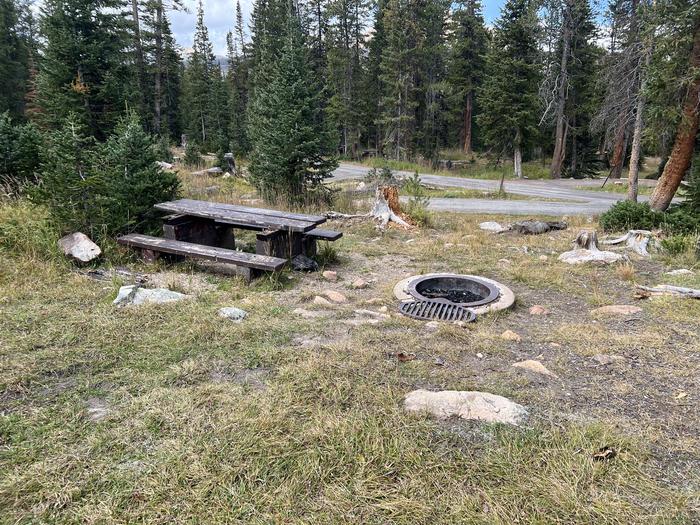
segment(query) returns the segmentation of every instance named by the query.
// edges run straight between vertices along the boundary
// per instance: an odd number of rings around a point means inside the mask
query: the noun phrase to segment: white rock
[[[76,232],[59,239],[58,246],[66,256],[69,256],[79,262],[86,263],[91,261],[98,257],[101,253],[101,249],[88,237],[84,233]]]
[[[598,263],[607,264],[613,263],[621,260],[625,257],[620,254],[608,251],[580,249],[576,249],[562,253],[558,258],[559,260],[568,264]]]
[[[440,419],[446,419],[452,417],[459,417],[463,419],[518,425],[526,419],[527,415],[526,408],[504,397],[485,392],[471,391],[442,391],[434,392],[420,389],[408,393],[405,398],[404,409],[410,412],[427,412]]]
[[[219,167],[213,167],[205,170],[206,173],[212,175],[222,174],[223,172],[223,170]]]
[[[507,230],[507,229],[499,223],[494,221],[487,221],[479,224],[479,228],[482,230],[495,233],[500,233]]]
[[[678,270],[674,270],[667,272],[666,271],[666,275],[676,276],[681,275],[694,275],[694,271],[687,269],[676,269]]]
[[[190,296],[181,293],[161,288],[152,289],[140,288],[136,285],[129,285],[120,287],[117,298],[112,303],[118,306],[128,305],[159,304],[173,302],[186,299]]]
[[[553,373],[548,369],[540,362],[536,360],[525,360],[520,362],[515,363],[511,366],[518,368],[528,370],[540,374],[553,377],[557,377],[557,375]]]
[[[357,191],[361,191],[365,190],[367,186],[365,182],[363,181],[362,181],[357,184],[356,189]]]
[[[235,322],[242,322],[248,315],[246,311],[236,307],[225,307],[218,310],[218,316],[229,319]]]
[[[642,312],[642,308],[632,305],[608,305],[591,310],[591,315],[630,315]]]
[[[156,161],[156,165],[162,169],[165,170],[169,170],[173,169],[173,164],[167,162],[161,161]]]

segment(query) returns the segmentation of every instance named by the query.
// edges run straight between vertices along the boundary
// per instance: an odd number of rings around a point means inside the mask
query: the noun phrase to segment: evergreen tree
[[[338,163],[330,156],[333,150],[333,136],[324,126],[322,110],[318,103],[319,91],[314,83],[307,50],[305,46],[298,16],[287,6],[287,20],[279,55],[273,55],[267,47],[258,60],[271,59],[264,69],[269,73],[266,84],[257,83],[249,115],[249,134],[253,147],[249,169],[254,183],[268,201],[285,200],[291,205],[298,205],[305,202],[313,192],[323,191],[322,181],[328,177]],[[285,0],[278,1],[288,6]]]
[[[487,75],[480,96],[482,103],[482,113],[478,119],[486,143],[500,153],[512,152],[514,160],[514,172],[517,177],[522,177],[522,153],[534,140],[537,134],[537,123],[539,71],[537,41],[537,19],[535,13],[535,5],[529,0],[508,0],[495,26],[493,41],[487,57]]]
[[[476,115],[475,106],[476,94],[483,80],[485,64],[485,58],[488,48],[489,36],[485,27],[481,11],[481,2],[477,0],[468,0],[458,3],[452,15],[452,23],[450,41],[449,74],[448,78],[451,90],[453,110],[459,116],[462,141],[462,149],[464,153],[471,154],[473,143],[473,122]]]
[[[135,91],[134,73],[128,53],[130,37],[128,31],[129,22],[121,16],[121,11],[125,6],[123,0],[46,0],[43,5],[44,14],[41,25],[45,42],[37,85],[37,100],[41,110],[40,117],[45,126],[59,128],[70,114],[74,116],[73,124],[99,139],[104,138],[115,125],[119,116],[128,105],[134,107]]]
[[[227,34],[227,56],[228,62],[227,81],[229,93],[228,110],[230,119],[229,132],[231,152],[240,157],[249,151],[249,145],[247,135],[247,112],[249,76],[248,47],[243,26],[243,19],[240,2],[237,2],[235,31]]]
[[[27,91],[27,87],[31,49],[31,42],[24,23],[27,16],[31,16],[27,3],[14,0],[0,0],[0,114],[8,110],[13,118],[23,117],[24,111],[25,95]]]
[[[361,99],[362,121],[368,140],[378,151],[382,151],[383,135],[383,130],[379,116],[383,111],[382,99],[381,64],[386,43],[386,33],[384,19],[388,0],[377,0],[374,15],[374,30],[368,45],[368,55],[365,79],[362,88],[363,95]]]
[[[39,156],[42,144],[42,136],[32,123],[18,125],[13,123],[8,112],[4,113],[0,113],[0,184],[14,191],[22,190],[27,183],[33,183],[36,179],[39,163]]]

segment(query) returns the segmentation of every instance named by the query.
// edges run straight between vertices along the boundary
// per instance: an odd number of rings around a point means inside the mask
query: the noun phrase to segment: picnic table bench
[[[171,213],[166,218],[163,225],[164,238],[135,234],[120,237],[117,242],[141,249],[146,259],[155,259],[160,253],[211,260],[235,265],[244,277],[251,279],[264,271],[277,271],[289,260],[298,255],[312,256],[316,254],[318,240],[334,241],[342,237],[342,233],[318,228],[326,220],[325,216],[294,213],[269,209],[186,199],[175,200],[154,205],[157,210]],[[236,251],[234,229],[240,229],[256,231],[256,254]]]

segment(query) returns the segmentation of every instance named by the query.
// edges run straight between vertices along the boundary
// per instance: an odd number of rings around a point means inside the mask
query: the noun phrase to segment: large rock
[[[504,397],[485,392],[473,391],[442,391],[434,392],[420,389],[408,393],[405,398],[404,407],[408,412],[427,412],[440,419],[459,417],[463,419],[519,425],[527,418],[527,409],[520,405]]]
[[[509,230],[505,227],[499,223],[494,221],[487,221],[479,224],[479,228],[482,230],[495,233],[499,233]]]
[[[101,249],[88,237],[84,233],[76,232],[59,239],[58,244],[59,248],[63,251],[64,255],[69,256],[81,263],[87,263],[97,258],[101,253]]]
[[[347,302],[347,297],[341,293],[333,290],[324,290],[321,294],[334,303],[338,304]]]
[[[600,315],[609,315],[613,316],[618,315],[622,316],[636,314],[642,312],[642,308],[632,305],[608,305],[591,310],[591,314],[595,316]]]
[[[119,291],[117,298],[112,303],[118,306],[131,305],[154,304],[160,304],[173,302],[186,299],[190,296],[181,293],[162,288],[149,289],[147,288],[141,288],[137,285],[131,285],[127,286],[122,286]]]
[[[568,264],[578,264],[591,263],[610,264],[624,259],[624,256],[620,254],[608,251],[581,249],[576,249],[562,253],[558,258],[559,260]]]

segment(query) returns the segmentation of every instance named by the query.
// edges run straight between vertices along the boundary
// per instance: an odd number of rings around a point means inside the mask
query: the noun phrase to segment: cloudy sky
[[[210,36],[217,54],[221,55],[225,54],[225,35],[235,23],[235,0],[204,0],[205,22],[209,30]],[[170,14],[174,34],[179,44],[186,49],[192,47],[194,28],[196,21],[196,0],[185,0],[189,13],[175,12]],[[484,0],[483,4],[485,19],[489,23],[498,16],[499,11],[505,0]],[[253,0],[240,0],[245,19],[248,25]]]

